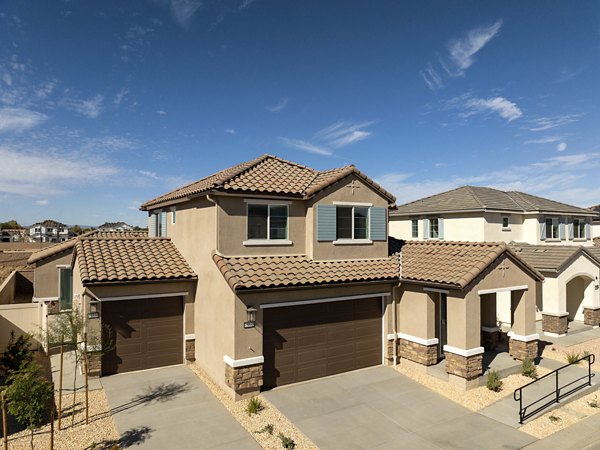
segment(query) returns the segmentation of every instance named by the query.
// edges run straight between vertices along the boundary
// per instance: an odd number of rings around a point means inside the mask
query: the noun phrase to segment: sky
[[[269,153],[321,170],[352,164],[396,195],[399,204],[467,184],[518,190],[581,206],[600,204],[600,1],[418,1],[168,0],[88,1],[0,0],[0,221],[15,219],[26,225],[48,218],[85,226],[117,221],[143,226],[147,214],[138,210],[142,202],[232,165]]]

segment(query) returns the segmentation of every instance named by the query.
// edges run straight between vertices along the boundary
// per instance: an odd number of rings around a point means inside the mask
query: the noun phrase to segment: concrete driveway
[[[389,367],[376,367],[295,385],[275,389],[263,394],[321,449],[448,449],[517,449],[533,442],[535,438],[492,419],[466,409],[413,381]]]
[[[189,368],[182,366],[170,367],[110,376],[101,379],[120,438],[119,444],[124,448],[131,447],[149,449],[258,449],[261,448],[242,426],[238,423]]]

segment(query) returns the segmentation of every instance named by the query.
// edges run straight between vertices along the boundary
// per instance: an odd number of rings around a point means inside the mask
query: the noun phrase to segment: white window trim
[[[439,217],[434,217],[426,219],[429,221],[428,227],[428,231],[429,237],[428,235],[427,239],[432,240],[442,240],[439,236],[439,221],[440,217],[438,216]],[[433,238],[432,233],[432,228],[433,230],[432,224],[432,220],[436,220],[437,222],[437,232],[438,236]]]
[[[246,205],[246,240],[242,242],[244,246],[261,245],[290,245],[294,243],[289,238],[289,223],[290,221],[289,206],[292,202],[278,201],[277,202],[266,200],[258,200],[254,201],[249,199],[245,199]],[[267,239],[250,239],[248,236],[249,214],[249,205],[267,205],[267,228],[266,226],[267,235]],[[270,208],[273,206],[285,206],[287,211],[286,230],[286,239],[270,239]]]
[[[574,218],[572,221],[571,225],[573,229],[573,241],[578,241],[580,242],[587,241],[586,236],[585,228],[586,224],[587,223],[585,219],[578,218]],[[576,236],[576,235],[575,231],[578,230],[579,232],[579,227],[575,227],[575,221],[576,221],[580,224],[584,223],[583,224],[583,237],[581,236]]]
[[[411,238],[414,239],[418,239],[419,235],[419,219],[410,219],[411,233]],[[416,222],[416,235],[415,235],[413,227],[413,222]]]
[[[370,220],[371,208],[365,205],[351,204],[347,204],[345,205],[340,203],[335,206],[346,206],[352,208],[352,238],[345,238],[337,239],[332,243],[335,245],[367,244],[372,244],[372,240],[370,238],[371,218]],[[354,238],[355,224],[355,207],[367,207],[367,238],[362,239],[358,239]],[[337,213],[336,215],[336,223],[337,221]],[[337,222],[336,225],[337,228]]]
[[[337,206],[349,206],[368,207],[373,207],[373,203],[357,202],[334,201],[333,201],[333,204]]]
[[[290,205],[293,203],[290,201],[277,200],[259,199],[244,199],[244,202],[248,204],[270,205]]]
[[[552,217],[547,217],[545,218],[546,228],[546,240],[549,241],[555,241],[557,242],[561,240],[560,237],[560,221],[559,217],[554,216]],[[556,230],[557,230],[557,235],[556,237],[552,236],[548,236],[548,231],[553,229],[554,227],[554,222],[556,219],[558,226]],[[548,226],[548,220],[552,220],[552,224],[549,228]]]

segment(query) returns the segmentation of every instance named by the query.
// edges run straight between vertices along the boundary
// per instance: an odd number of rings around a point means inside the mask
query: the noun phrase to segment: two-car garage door
[[[264,387],[268,388],[345,372],[382,363],[382,322],[381,297],[271,308],[264,308],[263,324]]]
[[[106,333],[110,335],[109,342],[115,346],[113,350],[103,355],[102,362],[102,374],[106,375],[178,364],[183,363],[183,302],[181,297],[164,297],[102,302],[102,321],[106,325],[103,340],[107,338]]]

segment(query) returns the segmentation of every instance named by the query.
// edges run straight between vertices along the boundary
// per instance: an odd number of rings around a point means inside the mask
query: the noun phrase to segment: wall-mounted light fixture
[[[99,318],[98,303],[97,301],[90,301],[89,306],[88,319],[95,319]]]
[[[247,315],[246,320],[246,322],[244,322],[244,328],[255,328],[256,314],[257,309],[252,306],[247,306],[246,311]]]

